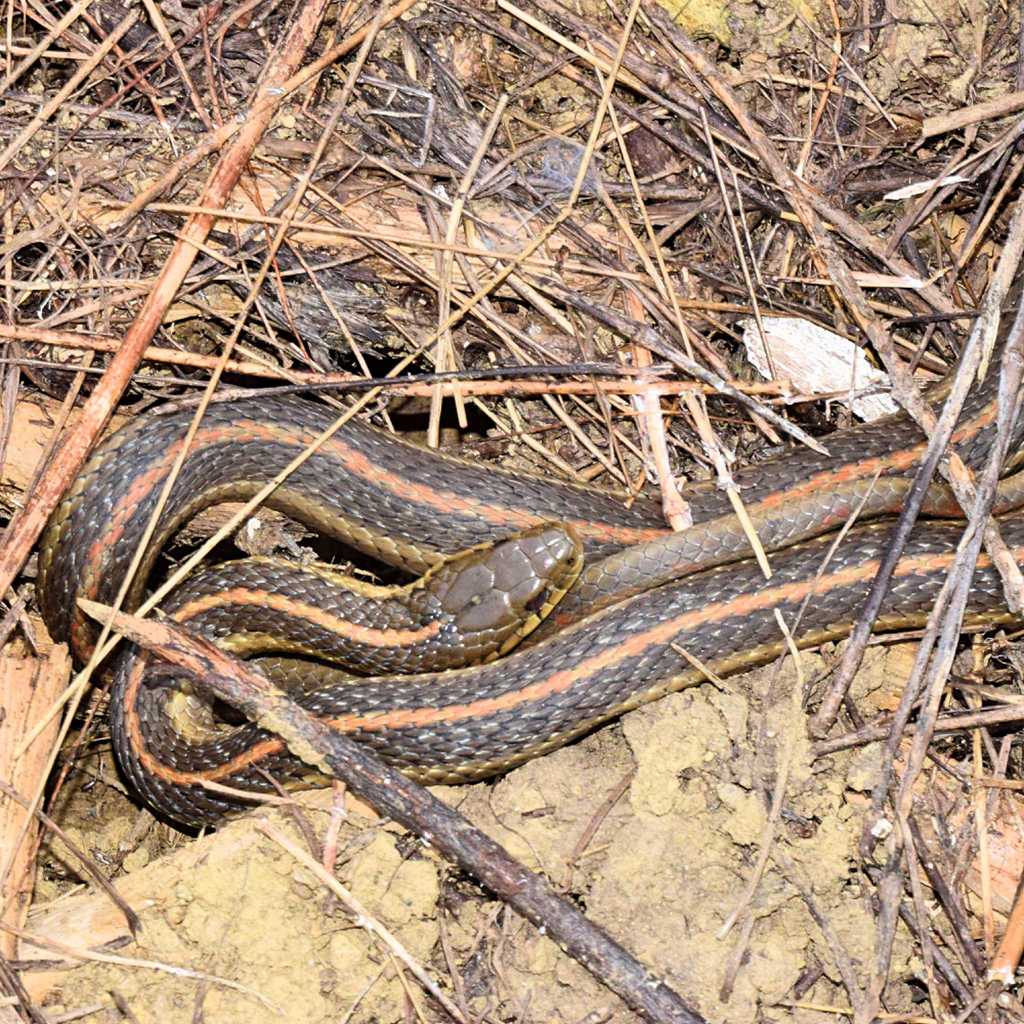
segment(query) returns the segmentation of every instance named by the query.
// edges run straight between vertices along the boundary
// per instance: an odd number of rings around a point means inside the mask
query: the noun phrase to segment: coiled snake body
[[[926,442],[909,418],[901,415],[829,436],[828,457],[801,449],[737,473],[739,491],[764,547],[774,551],[771,580],[748,560],[749,545],[723,494],[708,484],[688,491],[695,528],[668,534],[652,504],[431,453],[361,424],[348,423],[276,490],[268,504],[384,562],[416,573],[441,571],[452,553],[526,531],[533,549],[508,556],[517,568],[496,570],[531,615],[547,597],[547,582],[526,588],[526,576],[577,561],[576,538],[586,561],[581,575],[528,645],[488,664],[453,669],[443,628],[429,618],[437,654],[412,665],[450,670],[397,676],[388,637],[424,627],[378,609],[379,622],[360,621],[355,640],[375,652],[374,678],[353,683],[350,673],[305,657],[333,636],[334,611],[316,620],[316,591],[331,571],[262,568],[214,570],[190,580],[171,604],[171,614],[216,636],[245,634],[244,651],[270,653],[260,664],[310,708],[422,781],[481,779],[558,746],[623,712],[704,677],[696,664],[721,675],[763,662],[783,651],[775,610],[796,624],[796,641],[803,647],[846,635],[876,571],[890,531],[884,522],[859,527],[848,535],[819,574],[831,538],[810,539],[842,524],[858,505],[865,517],[897,512]],[[112,728],[118,760],[140,794],[155,811],[187,825],[207,824],[238,804],[202,784],[216,781],[238,789],[266,790],[265,772],[288,777],[300,771],[277,739],[248,724],[224,726],[184,695],[173,671],[135,650],[119,665],[112,695]],[[51,520],[42,547],[39,591],[44,616],[54,636],[87,653],[94,635],[75,604],[78,597],[111,602],[193,415],[189,412],[138,419],[99,447]],[[332,411],[310,400],[275,398],[215,404],[206,412],[126,606],[136,605],[160,548],[185,520],[207,504],[250,497],[334,420]],[[933,523],[917,529],[897,570],[878,628],[905,628],[922,622],[954,556],[958,527]],[[995,422],[995,368],[969,400],[954,438],[965,463],[978,468],[988,449]],[[997,576],[983,557],[975,578],[970,615],[976,622],[1008,621]],[[934,486],[924,510],[933,516],[957,515],[957,505],[942,487]],[[1024,520],[1004,520],[1006,540],[1024,563]],[[295,602],[313,608],[296,636],[284,638]],[[255,613],[261,617],[236,627],[231,616]],[[1023,424],[1017,423],[1012,451],[1019,450]],[[504,634],[489,648],[490,655],[510,641]],[[712,567],[676,580],[693,567]]]

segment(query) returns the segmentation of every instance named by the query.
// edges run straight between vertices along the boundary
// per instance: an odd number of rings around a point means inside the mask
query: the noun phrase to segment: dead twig
[[[860,662],[896,565],[919,513],[928,487],[955,429],[964,401],[985,356],[987,338],[992,338],[993,320],[997,321],[1004,297],[1012,276],[1016,275],[1024,248],[1024,203],[1018,203],[1014,225],[1000,264],[998,283],[994,281],[986,298],[987,315],[972,331],[953,379],[948,397],[931,433],[928,448],[915,476],[903,510],[893,531],[891,546],[876,578],[835,677],[809,724],[812,735],[822,737],[831,726]],[[993,533],[994,558],[1002,558],[1003,546]],[[1002,330],[1012,338],[1020,326],[1004,324]],[[959,498],[965,501],[969,494],[961,477]],[[1021,607],[1018,588],[1014,588],[1008,595],[1018,595],[1010,606]],[[957,491],[956,477],[951,475],[950,482]]]
[[[0,593],[6,592],[40,534],[49,515],[72,480],[112,412],[215,220],[209,213],[193,216],[184,228],[157,281],[109,365],[107,371],[84,406],[76,428],[65,434],[54,458],[25,505],[5,531],[0,566]],[[314,36],[327,0],[310,0],[302,9],[259,84],[263,99],[239,128],[239,139],[221,158],[206,187],[202,202],[217,209],[223,207],[280,101],[277,92],[298,67]]]
[[[600,980],[646,1018],[659,1024],[704,1024],[704,1019],[614,940],[556,893],[550,884],[511,858],[504,849],[427,791],[384,764],[372,751],[332,729],[302,709],[260,673],[206,641],[170,625],[114,612],[110,607],[82,600],[82,609],[183,670],[199,685],[282,737],[294,754],[315,768],[343,780],[355,795],[415,833],[486,886],[555,941]]]

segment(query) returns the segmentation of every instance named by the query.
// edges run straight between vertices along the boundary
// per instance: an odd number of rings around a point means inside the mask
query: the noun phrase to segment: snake
[[[776,615],[782,613],[800,649],[848,635],[888,545],[892,525],[881,517],[899,513],[928,442],[904,412],[828,434],[825,453],[795,448],[735,472],[735,487],[772,565],[770,578],[761,571],[727,494],[711,481],[684,490],[695,525],[681,532],[668,531],[656,502],[427,450],[364,422],[349,421],[324,440],[338,414],[326,405],[292,395],[211,403],[195,432],[123,605],[137,607],[159,555],[183,524],[209,505],[249,499],[311,445],[316,449],[267,497],[265,504],[384,565],[424,578],[404,588],[373,588],[323,566],[294,566],[275,559],[244,560],[201,571],[176,591],[165,608],[169,617],[249,657],[309,710],[424,783],[467,782],[495,775],[574,740],[613,718],[683,687],[765,663],[786,650]],[[129,645],[115,668],[109,708],[117,763],[142,801],[162,818],[190,828],[211,825],[275,783],[302,784],[310,777],[277,736],[219,713],[168,665]],[[77,606],[79,597],[112,604],[186,437],[194,412],[181,410],[138,416],[98,446],[54,512],[41,541],[37,591],[49,632],[86,659],[95,643],[95,628]],[[874,628],[881,631],[921,625],[955,557],[962,526],[932,520],[914,529]],[[980,469],[992,444],[997,412],[998,360],[966,401],[951,443],[967,466]],[[974,578],[968,623],[989,625],[1010,622],[997,572],[982,555]],[[490,637],[466,659],[457,630],[434,614],[453,588]],[[922,512],[931,517],[957,516],[960,508],[944,484],[932,484]],[[1016,560],[1024,565],[1024,516],[1009,514],[1001,522]],[[360,678],[331,651],[347,628],[342,647],[358,647],[370,659]],[[1001,484],[998,512],[1006,513],[1021,502],[1023,473]],[[1024,418],[1013,424],[1008,473],[1020,465]],[[863,522],[836,544],[832,532],[857,512]],[[942,384],[927,396],[935,407],[945,394]],[[423,606],[410,612],[409,594]],[[487,597],[492,583],[504,597]]]

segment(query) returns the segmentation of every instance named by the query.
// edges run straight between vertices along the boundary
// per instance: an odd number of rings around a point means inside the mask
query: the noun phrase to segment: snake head
[[[424,577],[424,584],[462,634],[464,646],[479,648],[484,660],[506,652],[537,626],[557,604],[579,575],[583,562],[583,546],[573,530],[565,524],[544,524],[516,534],[502,541],[472,548],[448,558]]]

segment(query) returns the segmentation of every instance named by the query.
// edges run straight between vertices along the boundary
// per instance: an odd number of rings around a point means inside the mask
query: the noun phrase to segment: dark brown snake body
[[[898,511],[926,444],[916,425],[902,414],[829,436],[827,457],[802,449],[739,472],[735,480],[765,549],[776,550],[804,540],[774,556],[770,581],[745,557],[750,548],[724,494],[709,484],[686,492],[696,524],[691,530],[669,535],[652,504],[441,456],[357,423],[347,424],[280,487],[266,503],[390,565],[421,573],[458,550],[563,522],[580,538],[587,560],[581,576],[536,635],[542,638],[494,663],[425,675],[396,675],[353,682],[348,672],[289,657],[269,657],[260,663],[307,707],[378,750],[386,759],[425,781],[480,779],[552,749],[618,714],[704,677],[680,649],[719,675],[766,661],[782,650],[775,609],[793,626],[801,647],[846,634],[870,585],[890,529],[882,523],[852,531],[816,579],[831,538],[805,540],[841,525],[860,504],[868,518]],[[54,636],[87,653],[94,635],[75,603],[78,596],[111,603],[190,421],[191,412],[139,419],[100,446],[51,520],[42,548],[39,590],[44,616]],[[264,771],[291,777],[302,772],[276,739],[251,726],[217,726],[183,691],[173,672],[136,651],[120,664],[112,696],[113,735],[120,764],[153,809],[184,824],[203,825],[239,804],[202,786],[205,781],[265,791]],[[208,504],[250,497],[331,423],[335,413],[311,401],[277,398],[217,404],[208,410],[173,490],[127,606],[136,606],[158,550],[182,523]],[[908,627],[921,623],[953,557],[958,527],[933,524],[917,530],[898,571],[878,628]],[[967,402],[954,443],[967,465],[978,468],[986,456],[995,424],[995,368]],[[170,606],[172,615],[216,637],[235,629],[218,618],[217,583],[208,574],[187,582]],[[997,576],[983,559],[975,578],[970,616],[991,623],[1007,620]],[[236,602],[265,610],[274,586],[288,594],[289,580],[272,585],[256,565]],[[957,515],[957,505],[943,487],[932,487],[925,512],[935,516]],[[1006,540],[1024,562],[1024,521],[1005,520]],[[244,649],[294,654],[297,648],[271,639]],[[722,565],[674,582],[665,582],[697,566]],[[264,619],[253,632],[268,636],[281,630]],[[1016,423],[1011,451],[1019,452],[1024,423]]]

